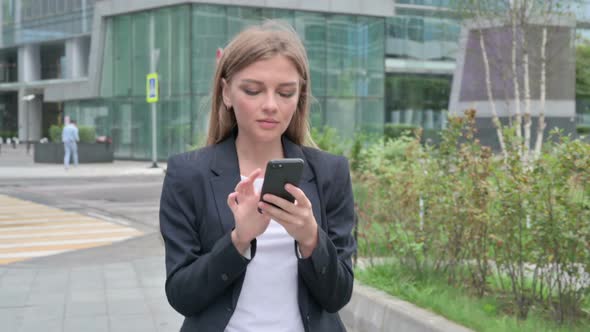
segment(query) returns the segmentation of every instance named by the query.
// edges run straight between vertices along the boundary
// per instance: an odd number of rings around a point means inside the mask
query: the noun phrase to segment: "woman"
[[[214,80],[211,112],[207,146],[199,150],[174,156],[169,159],[161,198],[160,225],[165,244],[167,277],[166,292],[170,304],[186,318],[180,331],[345,331],[337,312],[350,300],[353,284],[351,257],[357,247],[352,236],[354,205],[347,159],[302,145],[310,141],[308,127],[310,89],[308,60],[302,44],[294,31],[271,22],[242,32],[229,43],[219,60]],[[296,198],[294,203],[269,194],[265,195],[264,200],[275,205],[259,202],[259,193],[266,164],[270,159],[301,158],[305,163],[300,186],[287,185],[285,189]]]

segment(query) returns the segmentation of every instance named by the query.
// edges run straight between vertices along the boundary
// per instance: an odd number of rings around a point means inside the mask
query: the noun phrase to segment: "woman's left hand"
[[[277,196],[270,194],[265,194],[263,198],[265,202],[259,202],[259,207],[264,215],[268,216],[283,226],[288,233],[298,242],[300,252],[304,258],[309,257],[317,245],[318,235],[318,226],[313,213],[311,203],[302,190],[297,187],[286,183],[285,188],[295,199],[294,203]],[[276,207],[268,203],[276,205]]]

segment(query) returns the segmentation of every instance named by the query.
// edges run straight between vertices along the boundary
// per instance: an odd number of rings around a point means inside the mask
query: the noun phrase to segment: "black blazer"
[[[165,288],[168,300],[172,307],[186,317],[180,331],[224,331],[235,309],[249,261],[240,254],[233,245],[230,235],[234,225],[233,215],[227,203],[227,198],[240,180],[239,168],[234,135],[223,142],[194,151],[173,156],[169,159],[160,202],[160,229],[165,243],[167,276]],[[353,271],[351,265],[351,258],[357,247],[351,233],[354,222],[354,206],[348,162],[345,157],[335,156],[312,148],[300,146],[283,137],[282,142],[286,157],[305,159],[305,164],[300,187],[311,201],[315,218],[319,225],[318,245],[309,258],[298,260],[299,285],[298,290],[298,301],[305,332],[346,331],[337,313],[350,300],[353,286]],[[257,240],[252,240],[251,253],[255,257]]]

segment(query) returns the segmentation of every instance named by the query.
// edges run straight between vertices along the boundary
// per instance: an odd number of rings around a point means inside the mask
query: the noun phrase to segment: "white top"
[[[293,239],[280,224],[271,219],[269,226],[263,234],[257,237],[257,244],[255,256],[247,266],[244,282],[239,296],[236,308],[225,330],[227,332],[304,332],[298,302],[298,265]],[[254,181],[255,190],[260,193],[263,179],[259,178]]]

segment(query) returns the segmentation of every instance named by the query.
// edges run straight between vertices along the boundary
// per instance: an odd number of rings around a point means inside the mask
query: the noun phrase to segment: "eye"
[[[295,92],[279,92],[279,94],[280,96],[285,98],[289,98],[295,95]]]
[[[248,94],[246,95],[254,96],[260,93],[260,91],[247,89],[243,89],[244,93]]]

